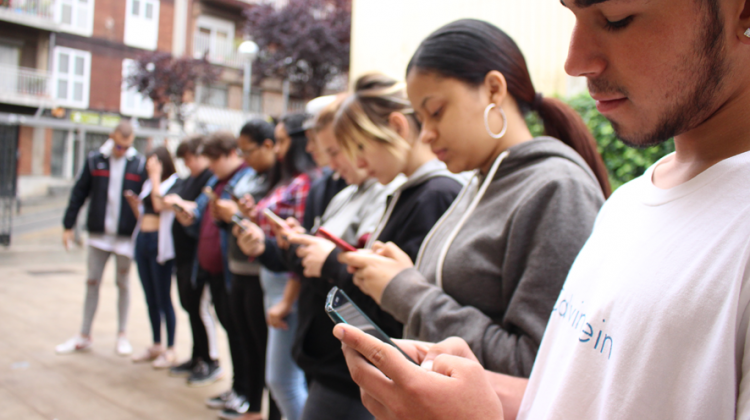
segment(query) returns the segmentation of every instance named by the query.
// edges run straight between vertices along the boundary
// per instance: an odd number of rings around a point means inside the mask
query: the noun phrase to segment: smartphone
[[[337,287],[333,287],[327,295],[325,310],[334,323],[343,323],[352,325],[388,344],[396,348],[410,361],[417,364],[402,350],[376,325],[371,320],[348,296],[345,292]]]
[[[246,232],[247,230],[247,228],[242,224],[243,218],[235,214],[236,215],[233,215],[231,219],[232,223],[238,226],[242,231]]]
[[[180,212],[181,212],[185,213],[186,211],[183,207],[176,203],[172,205],[172,207]]]
[[[216,198],[216,196],[212,188],[207,186],[203,189],[203,193],[210,199],[208,200],[214,201]]]
[[[264,208],[263,214],[273,223],[278,226],[283,230],[291,230],[291,229],[285,221],[270,210],[270,209],[266,208],[265,210]]]
[[[236,202],[241,198],[236,195],[233,187],[229,185],[227,185],[226,187],[225,185],[224,192],[225,192],[231,197],[229,198]]]
[[[319,227],[315,233],[316,236],[320,236],[325,238],[333,242],[340,249],[345,252],[351,252],[356,251],[356,248],[340,238],[339,238],[328,231],[323,227]]]

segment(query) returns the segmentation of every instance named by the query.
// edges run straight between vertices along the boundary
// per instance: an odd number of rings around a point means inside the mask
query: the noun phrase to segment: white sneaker
[[[57,354],[70,354],[76,352],[83,352],[91,350],[92,343],[91,339],[84,338],[80,335],[76,335],[76,336],[61,344],[56,346],[55,350]]]
[[[127,356],[133,353],[133,348],[126,337],[120,335],[117,340],[116,345],[115,351],[117,355],[122,356]]]

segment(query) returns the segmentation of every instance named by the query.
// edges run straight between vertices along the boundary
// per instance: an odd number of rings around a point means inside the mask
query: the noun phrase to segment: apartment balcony
[[[213,64],[240,69],[244,68],[245,60],[235,49],[233,40],[218,37],[214,37],[199,31],[194,34],[193,43],[193,53],[195,58],[202,58],[205,54],[209,62]]]
[[[56,31],[60,29],[59,19],[56,19],[56,1],[52,0],[0,0],[0,21],[3,21],[50,31]]]
[[[51,90],[52,78],[48,72],[40,70],[20,67],[6,66],[0,65],[0,103],[32,107],[52,107],[54,102],[50,93]]]

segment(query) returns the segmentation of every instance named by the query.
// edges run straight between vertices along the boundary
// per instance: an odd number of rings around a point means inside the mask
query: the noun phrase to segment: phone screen
[[[351,300],[345,292],[337,287],[333,287],[328,294],[325,309],[331,319],[336,323],[345,323],[356,327],[363,331],[396,348],[410,361],[416,364],[413,360],[396,345],[385,332],[372,322],[368,316]]]

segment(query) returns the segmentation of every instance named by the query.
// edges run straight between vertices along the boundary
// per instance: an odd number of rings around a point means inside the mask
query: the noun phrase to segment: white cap
[[[325,108],[336,100],[337,95],[326,95],[328,96],[323,96],[313,99],[306,104],[305,111],[308,117],[303,124],[303,129],[306,130],[313,128],[318,115],[322,112]]]

